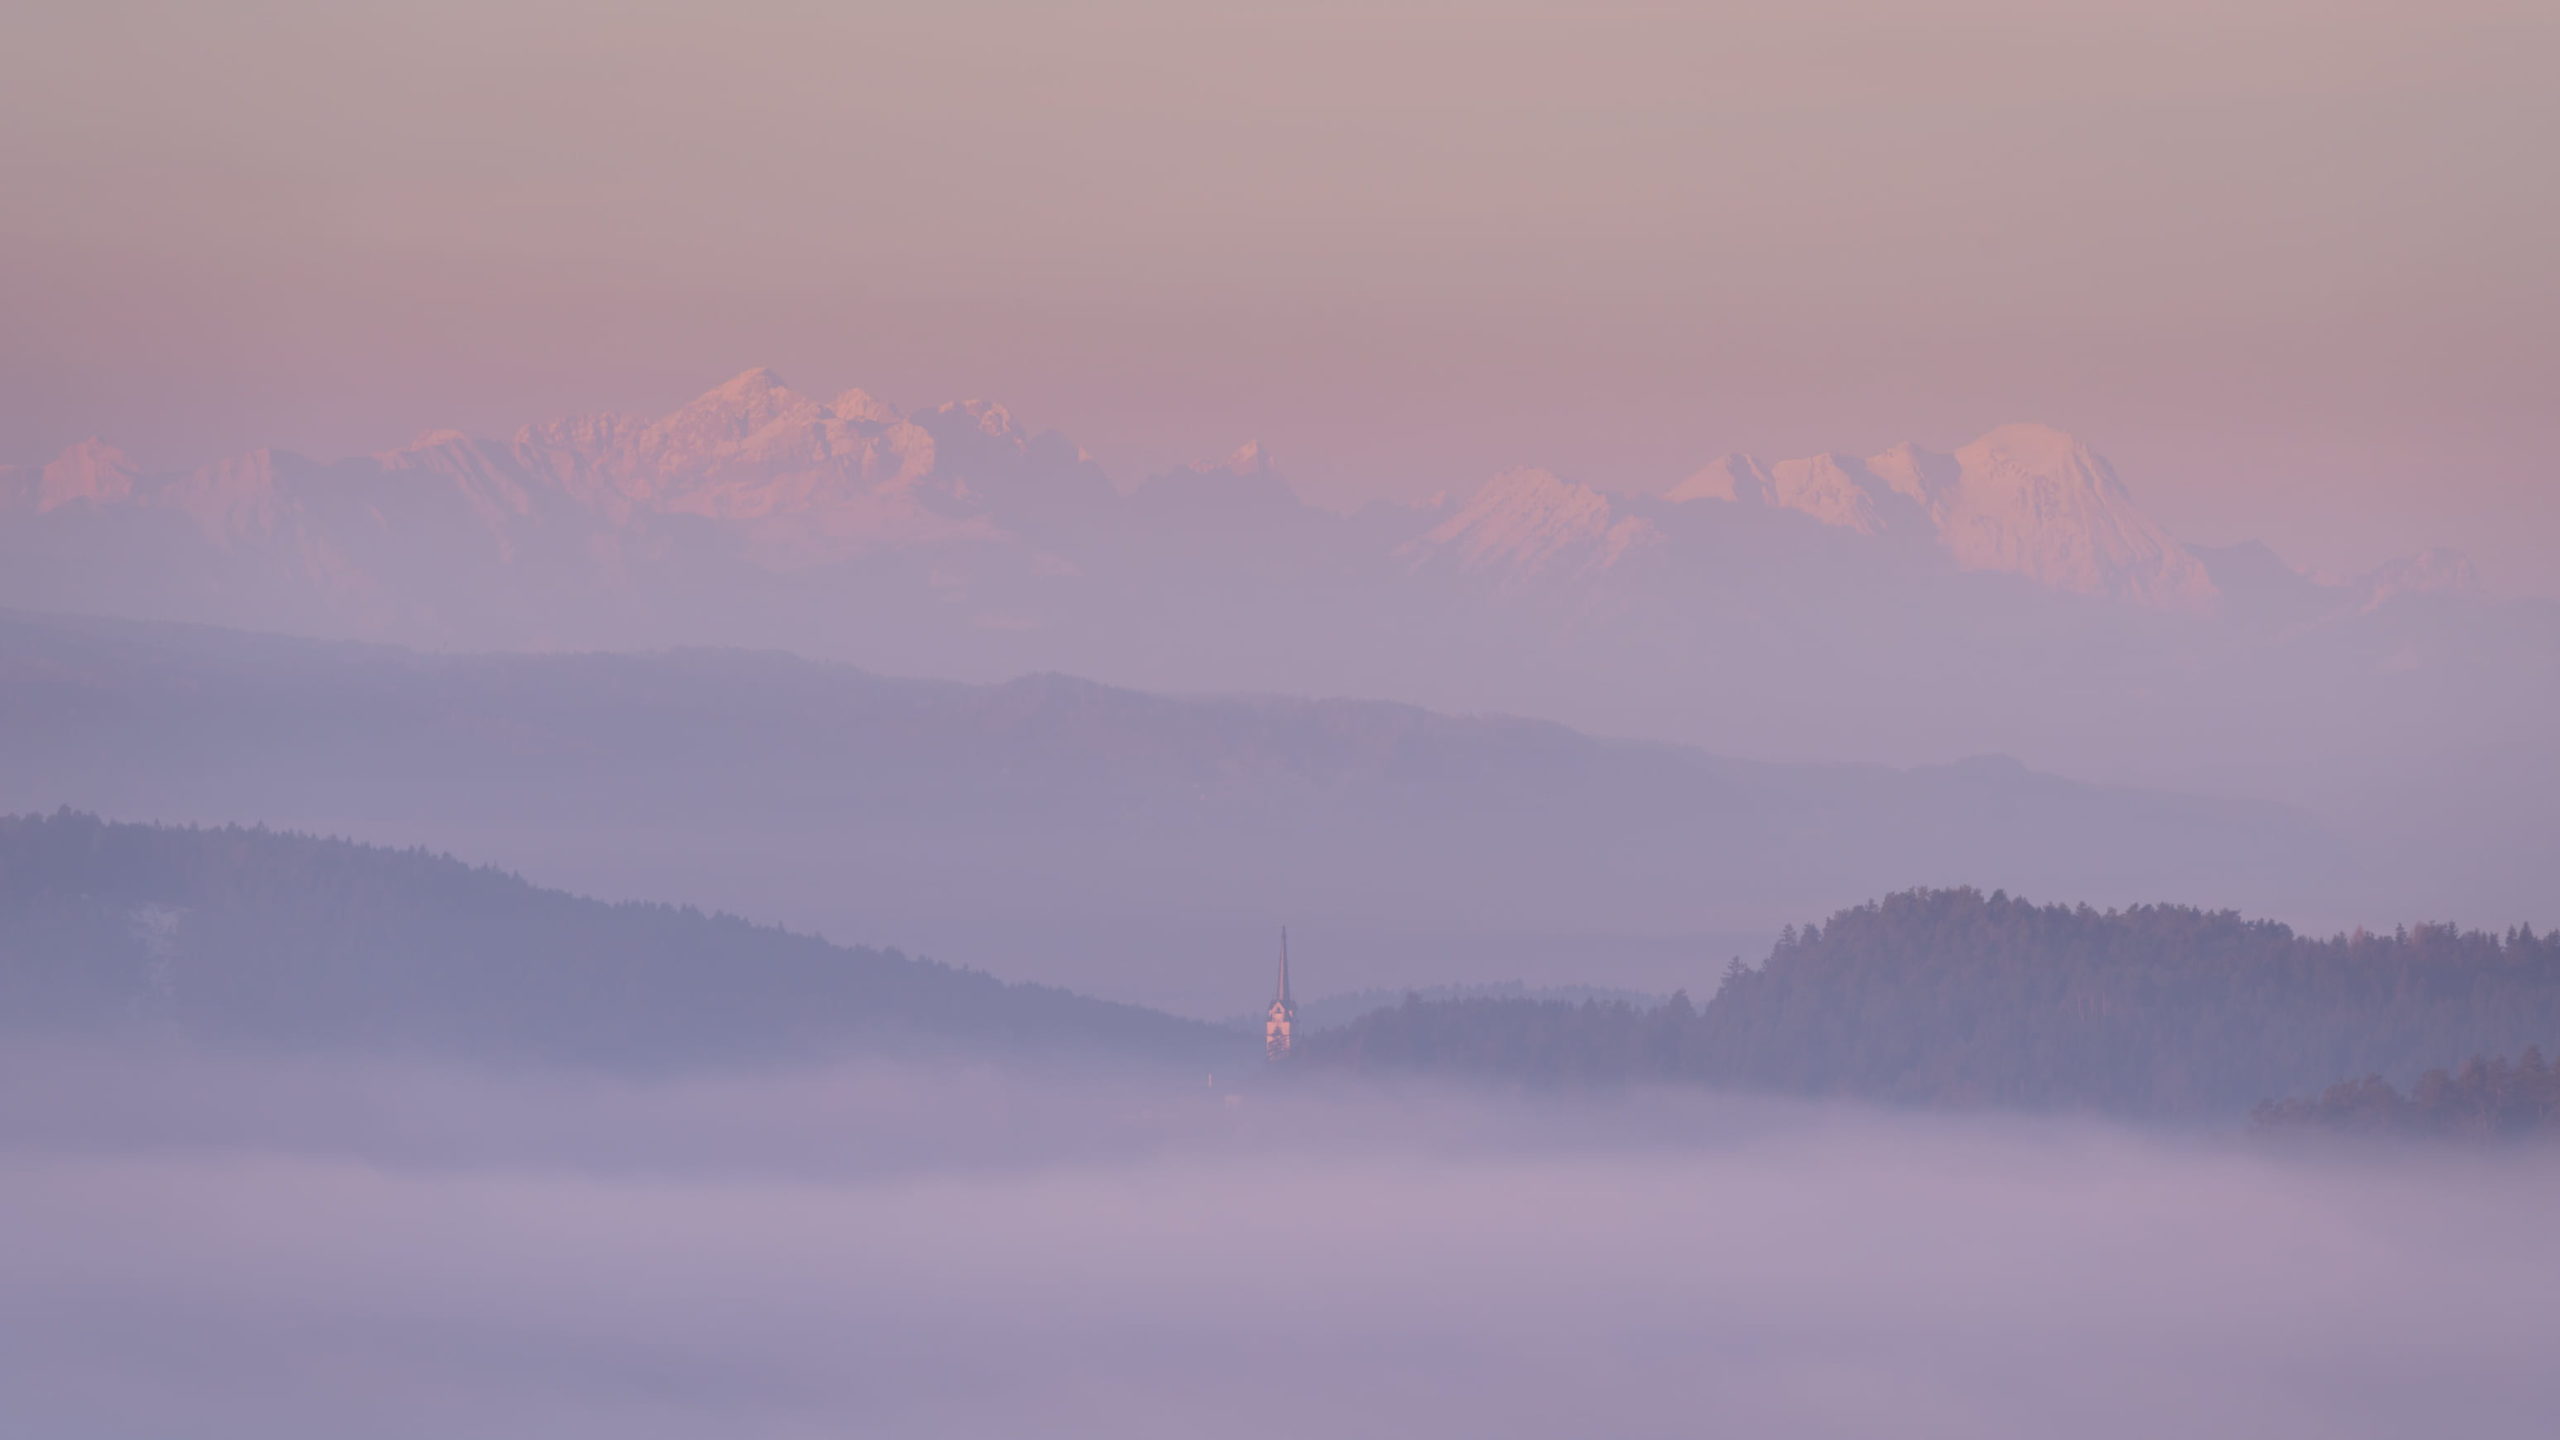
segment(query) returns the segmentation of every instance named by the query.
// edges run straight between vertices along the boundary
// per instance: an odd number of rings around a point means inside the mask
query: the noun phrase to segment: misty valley
[[[1756,966],[1734,957],[1700,991],[1565,999],[1525,993],[1374,991],[1271,1051],[1260,1028],[1202,1021],[670,905],[588,901],[444,856],[257,829],[139,826],[66,811],[0,820],[0,1021],[18,1038],[241,1056],[389,1059],[653,1076],[818,1066],[889,1057],[1154,1066],[1184,1086],[1197,1070],[1245,1095],[1314,1074],[1423,1076],[1556,1091],[1668,1084],[1908,1106],[2099,1116],[2155,1124],[2311,1124],[2487,1137],[2560,1130],[2560,1107],[2539,1042],[2560,1028],[2560,938],[2435,926],[2317,940],[2235,914],[2156,904],[2103,912],[1963,889],[1903,892],[1785,932]]]
[[[2505,1427],[2560,1403],[2515,1321],[2556,1281],[2536,1199],[2560,1173],[2560,939],[2520,921],[2489,932],[2426,919],[2322,931],[2226,903],[2254,893],[2301,917],[2407,894],[2393,848],[2339,816],[2274,800],[2079,782],[1994,756],[1921,766],[1767,761],[1391,702],[1144,691],[1049,673],[993,683],[899,677],[765,650],[472,654],[45,611],[0,612],[0,1123],[0,1269],[9,1417],[58,1434],[1148,1435],[1297,1433],[1236,1409],[1278,1363],[1358,1434],[1686,1434],[1667,1412],[1769,1434],[2081,1435],[2399,1435],[2446,1412],[2446,1355],[2475,1367],[2458,1409]],[[2414,1350],[2339,1317],[2415,1306],[2431,1328]]]
[[[1920,1414],[1919,1433],[2404,1435],[2447,1412],[2525,1429],[2558,1402],[2533,1325],[2550,1287],[2542,1198],[2560,1175],[2551,1072],[2534,1046],[2560,1016],[2560,944],[2435,926],[2318,940],[2222,911],[2045,905],[1965,888],[1902,892],[1784,932],[1757,963],[1700,964],[1702,998],[1469,986],[1346,997],[1274,1060],[1261,1025],[1193,1019],[667,904],[586,900],[441,855],[257,828],[142,825],[68,811],[0,819],[0,1241],[12,1417],[46,1432],[439,1435],[513,1430],[624,1436],[1295,1433],[1239,1414],[1236,1398],[1280,1367],[1356,1434],[1669,1434],[1660,1402],[1746,1430],[1849,1437]]]
[[[2560,403],[2560,4],[1907,0],[1220,1],[11,0],[0,6],[0,1440],[2367,1440],[2560,1434]]]
[[[1768,761],[1392,702],[1145,691],[1050,673],[993,683],[907,678],[765,650],[463,653],[46,611],[0,611],[0,1006],[0,1269],[8,1417],[50,1434],[1012,1435],[1297,1434],[1236,1407],[1279,1364],[1356,1434],[1686,1434],[1673,1412],[1772,1435],[2399,1435],[2446,1412],[2445,1356],[2475,1367],[2457,1409],[2507,1428],[2560,1402],[2515,1326],[2555,1282],[2536,1199],[2560,1173],[2560,936],[2425,920],[2326,928],[2253,915],[2242,895],[2312,918],[2430,891],[2348,816],[2275,800],[2082,782],[1993,756],[1920,766]],[[2338,1319],[2414,1307],[2431,1328],[2416,1350]]]

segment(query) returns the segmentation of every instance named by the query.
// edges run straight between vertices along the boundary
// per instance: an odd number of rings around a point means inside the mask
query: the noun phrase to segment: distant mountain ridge
[[[0,811],[76,807],[138,818],[266,823],[467,853],[582,893],[640,898],[676,895],[816,931],[889,941],[997,972],[1214,1016],[1261,997],[1271,928],[1291,925],[1309,993],[1499,977],[1668,992],[1759,943],[1782,919],[1901,884],[1974,880],[2123,899],[2142,892],[2316,900],[2363,875],[2354,848],[2310,818],[2279,806],[2079,784],[1994,758],[1921,768],[1757,763],[1675,746],[1599,739],[1544,721],[1446,714],[1370,700],[1150,694],[1052,674],[987,685],[899,678],[767,652],[462,656],[159,624],[0,614]]]
[[[2410,910],[2519,915],[2543,856],[2559,856],[2560,757],[2534,721],[2560,703],[2560,604],[2498,599],[2459,555],[2434,551],[2357,578],[2306,575],[2263,546],[2186,546],[2144,515],[2115,471],[2084,443],[2042,426],[2006,425],[1947,454],[1905,445],[1867,456],[1716,460],[1662,494],[1630,494],[1527,468],[1427,505],[1375,504],[1348,516],[1303,503],[1259,447],[1121,487],[1075,444],[980,401],[901,411],[858,389],[822,401],[757,369],[660,415],[605,413],[527,426],[502,441],[437,431],[384,455],[323,462],[267,450],[179,474],[147,474],[101,443],[0,473],[0,605],[479,651],[643,650],[688,646],[775,648],[901,674],[984,682],[1050,671],[1151,691],[1364,695],[1450,712],[1536,715],[1581,729],[1777,759],[1924,766],[1989,752],[2105,783],[2274,799],[2412,835]]]
[[[606,549],[647,517],[692,517],[731,531],[756,564],[788,569],[911,547],[1012,546],[1043,554],[1058,524],[1110,523],[1120,497],[1091,458],[1056,436],[1025,433],[1002,406],[974,401],[905,414],[859,389],[819,402],[759,368],[735,377],[662,417],[612,411],[528,425],[503,442],[439,430],[378,456],[321,463],[268,449],[175,475],[146,475],[101,440],[75,445],[45,465],[0,468],[0,514],[23,524],[78,506],[105,512],[164,510],[186,517],[214,547],[289,546],[315,586],[369,591],[384,579],[362,565],[363,529],[442,516],[445,529],[508,560],[540,550],[535,531]],[[1831,454],[1772,463],[1737,454],[1709,463],[1661,497],[1674,507],[1703,500],[1789,511],[1859,535],[1930,538],[1962,569],[2013,574],[2056,589],[2167,610],[2210,612],[2219,595],[2204,565],[2139,510],[2110,466],[2073,437],[2040,425],[2006,424],[1946,456],[1905,444],[1864,460]],[[1662,544],[1668,531],[1645,504],[1524,468],[1495,476],[1466,498],[1413,511],[1397,553],[1414,560],[1447,553],[1461,568],[1590,573]]]
[[[291,541],[321,582],[362,547],[361,528],[442,514],[504,558],[514,558],[531,532],[566,527],[588,536],[610,534],[648,516],[681,516],[738,526],[772,564],[844,557],[871,547],[996,539],[985,499],[1006,489],[1001,457],[1054,461],[1067,457],[1016,431],[1000,406],[948,405],[911,420],[856,389],[824,404],[796,394],[767,370],[737,376],[663,417],[609,412],[528,425],[504,442],[435,430],[394,451],[328,463],[267,449],[177,474],[147,476],[102,441],[83,442],[42,467],[0,470],[0,490],[16,512],[49,515],[69,508],[167,510],[193,521],[207,543],[227,548]],[[1110,495],[1109,483],[1088,466],[1085,500]]]
[[[1767,463],[1748,455],[1726,455],[1695,472],[1661,497],[1676,506],[1705,502],[1788,511],[1861,536],[1926,539],[1966,570],[2015,574],[2050,588],[2168,610],[2210,614],[2221,598],[2204,564],[2136,508],[2111,466],[2069,435],[2035,424],[2001,426],[1948,456],[1904,444],[1864,460],[1833,454]],[[1665,540],[1665,527],[1636,508],[1539,470],[1499,476],[1424,537],[1424,545],[1449,548],[1471,567],[1499,563],[1531,573],[1558,562],[1604,569]]]

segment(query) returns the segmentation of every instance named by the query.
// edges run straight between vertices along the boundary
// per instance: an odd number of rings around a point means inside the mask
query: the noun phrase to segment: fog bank
[[[2394,1436],[2467,1426],[2519,1432],[2560,1405],[2541,1325],[2559,1268],[2540,1212],[2560,1164],[2549,1157],[2282,1156],[2090,1128],[1916,1118],[1656,1094],[1580,1106],[1418,1090],[1259,1089],[1229,1101],[1204,1081],[881,1067],[779,1078],[645,1085],[435,1071],[116,1062],[24,1049],[0,1059],[0,1379],[17,1424],[47,1435],[951,1436],[1112,1435]]]

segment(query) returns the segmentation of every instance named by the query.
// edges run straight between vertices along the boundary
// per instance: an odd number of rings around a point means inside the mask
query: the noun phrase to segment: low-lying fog
[[[120,1057],[20,1047],[0,1054],[0,1386],[12,1433],[85,1436],[1169,1436],[2340,1437],[2539,1430],[2560,1408],[2548,1328],[2560,1267],[2546,1218],[2560,1163],[2547,1153],[2282,1153],[2057,1122],[1962,1120],[1655,1093],[1568,1102],[1450,1091],[1262,1086],[1231,1100],[1200,1077],[1024,1075],[928,1065],[646,1084],[481,1072]]]

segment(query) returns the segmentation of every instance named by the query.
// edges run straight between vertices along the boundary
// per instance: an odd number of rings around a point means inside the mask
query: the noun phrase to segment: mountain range
[[[1076,530],[1130,527],[1180,511],[1306,511],[1253,445],[1220,464],[1176,472],[1124,498],[1087,455],[1057,435],[1026,433],[1003,407],[976,400],[905,414],[859,389],[820,402],[761,369],[745,372],[662,417],[608,411],[526,426],[504,442],[433,430],[397,451],[327,463],[269,449],[176,473],[146,474],[105,441],[82,442],[44,464],[0,467],[0,510],[15,528],[71,536],[105,516],[171,516],[212,552],[254,554],[372,624],[463,627],[467,622],[380,560],[389,540],[427,540],[453,548],[441,558],[523,565],[540,556],[582,558],[603,588],[677,552],[685,530],[707,528],[737,557],[765,571],[796,571],[894,551],[970,555],[950,573],[965,576],[999,554],[1030,574],[1073,575]],[[2042,586],[2158,609],[2213,613],[2224,598],[2207,563],[2144,516],[2107,462],[2071,436],[2041,425],[2006,424],[1948,455],[1905,444],[1864,460],[1832,453],[1771,463],[1737,453],[1710,462],[1648,504],[1527,468],[1494,476],[1473,493],[1416,506],[1380,505],[1363,528],[1414,567],[1442,564],[1517,580],[1548,573],[1588,575],[1644,559],[1722,510],[1778,510],[1864,537],[1922,541],[1958,570],[2016,575]],[[994,596],[953,595],[989,625],[1019,623]],[[2466,588],[2477,583],[2463,567],[2437,565],[2432,584]],[[2349,606],[2386,577],[2327,587]]]
[[[1421,558],[1447,552],[1469,567],[1498,567],[1525,576],[1555,566],[1582,573],[1604,570],[1670,545],[1683,520],[1727,506],[1784,511],[1857,535],[1919,542],[1938,551],[1959,570],[2013,574],[2053,589],[2161,609],[2212,614],[2223,599],[2205,563],[2140,513],[2109,465],[2067,434],[2037,424],[2002,425],[1949,456],[1905,444],[1864,460],[1833,454],[1767,463],[1748,455],[1726,455],[1700,469],[1659,497],[1667,506],[1631,506],[1539,470],[1519,470],[1495,478],[1404,552]]]
[[[887,672],[983,683],[1050,671],[1153,691],[1365,696],[1452,712],[1530,714],[1587,730],[1771,759],[1929,766],[1989,752],[2098,783],[2247,797],[2309,809],[2354,832],[2407,836],[2388,912],[2533,919],[2560,842],[2560,762],[2542,720],[2560,707],[2560,605],[2489,594],[2462,556],[2433,550],[2349,579],[2304,574],[2263,545],[2186,545],[2143,513],[2122,477],[2084,442],[2040,425],[2004,425],[1947,454],[1904,444],[1869,457],[1715,458],[1660,494],[1625,494],[1532,468],[1502,472],[1468,493],[1339,513],[1302,502],[1259,448],[1123,487],[1072,442],[981,401],[902,411],[858,390],[819,401],[756,369],[664,415],[600,414],[532,425],[501,441],[440,430],[386,454],[325,462],[269,450],[181,472],[145,473],[100,441],[0,473],[0,605],[484,651],[645,650],[677,645],[776,648]]]

